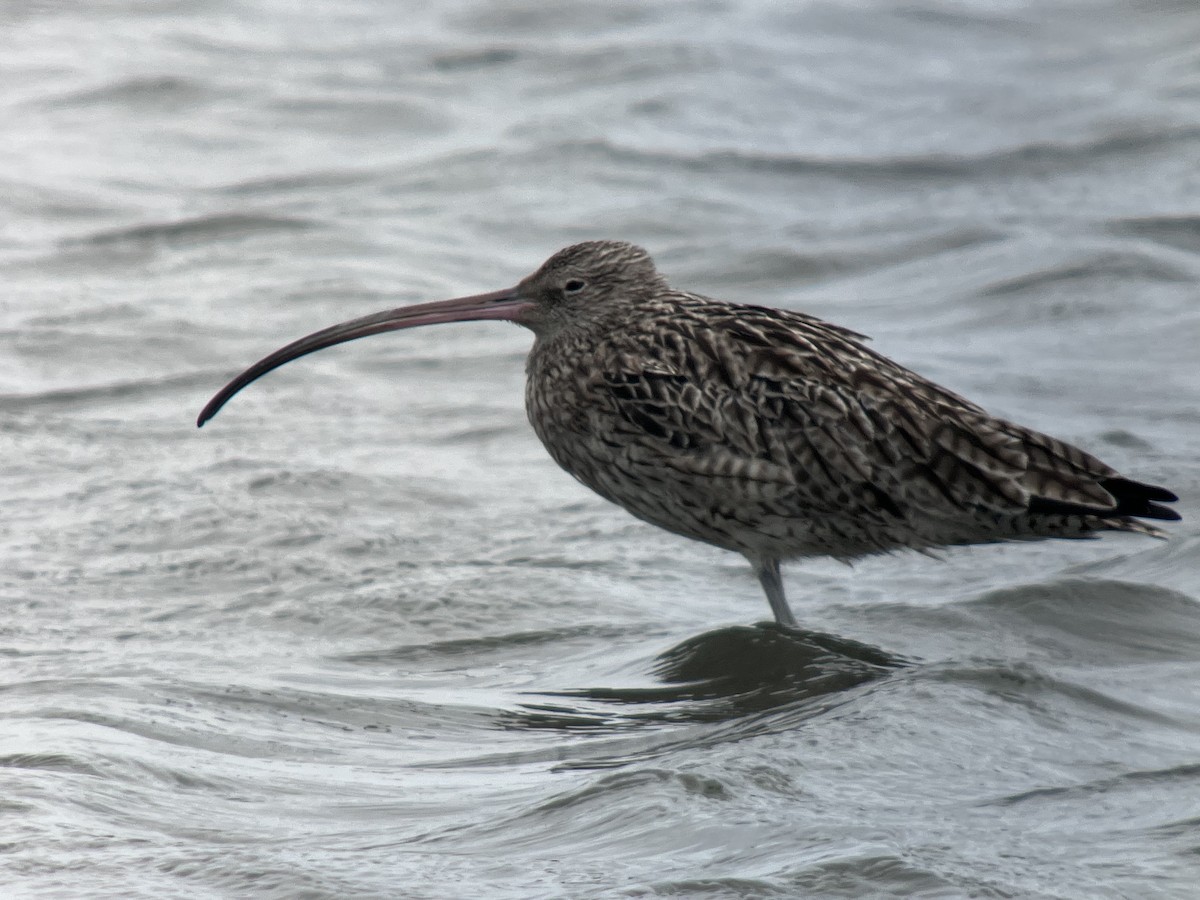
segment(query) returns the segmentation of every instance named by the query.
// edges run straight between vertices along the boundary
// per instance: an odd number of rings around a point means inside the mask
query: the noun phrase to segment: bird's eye
[[[570,279],[563,286],[564,293],[575,294],[583,290],[586,286],[586,282],[580,279]]]

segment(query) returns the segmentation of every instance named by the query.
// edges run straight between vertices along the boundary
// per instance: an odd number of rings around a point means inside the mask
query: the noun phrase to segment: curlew
[[[512,289],[380,312],[318,331],[272,353],[233,379],[203,409],[196,424],[202,425],[247,384],[292,359],[339,343],[387,331],[457,321],[506,319],[535,333],[527,363],[526,408],[529,421],[553,460],[585,485],[642,520],[683,536],[741,553],[751,563],[780,626],[795,626],[779,573],[782,560],[822,554],[844,560],[907,548],[924,552],[946,546],[1013,540],[1091,537],[1108,530],[1165,536],[1139,519],[1178,520],[1180,515],[1159,503],[1178,499],[1171,491],[1128,478],[1077,447],[1001,418],[877,353],[856,332],[798,312],[721,301],[670,288],[644,249],[618,241],[592,241],[564,248]]]

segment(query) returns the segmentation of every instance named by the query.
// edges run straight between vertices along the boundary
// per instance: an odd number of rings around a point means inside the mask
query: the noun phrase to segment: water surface
[[[1200,539],[1193,514],[1200,473],[1200,16],[1192,4],[869,2],[382,3],[12,4],[0,17],[5,128],[0,133],[0,450],[3,454],[0,880],[11,897],[851,897],[1192,898],[1200,878]],[[788,568],[787,584],[803,633],[780,634],[744,561],[639,524],[558,472],[523,421],[524,331],[486,323],[375,337],[300,361],[253,385],[201,432],[193,417],[228,377],[280,344],[335,321],[396,305],[507,286],[563,244],[598,236],[647,245],[675,285],[724,297],[806,310],[874,336],[875,347],[994,410],[1082,445],[1131,475],[1176,488],[1186,517],[1166,543],[1121,535],[1096,542],[993,547]]]

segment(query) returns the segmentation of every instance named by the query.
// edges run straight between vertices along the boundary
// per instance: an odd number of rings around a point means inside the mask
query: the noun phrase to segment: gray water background
[[[0,894],[6,897],[839,897],[1200,898],[1200,362],[1200,7],[1172,2],[532,2],[111,2],[5,4],[0,11],[0,786]],[[1117,535],[1098,542],[1004,546],[787,567],[792,606],[810,634],[781,636],[744,561],[649,528],[589,493],[552,465],[523,419],[524,331],[497,324],[446,326],[361,341],[290,365],[247,390],[201,432],[193,421],[204,400],[245,365],[302,333],[376,309],[508,286],[560,246],[598,236],[643,242],[675,285],[731,299],[803,309],[872,335],[876,348],[994,410],[1082,445],[1131,475],[1177,489],[1185,518],[1168,543]]]

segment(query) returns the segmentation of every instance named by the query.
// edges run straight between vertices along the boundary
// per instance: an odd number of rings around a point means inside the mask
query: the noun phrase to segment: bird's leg
[[[793,628],[797,627],[797,622],[790,609],[786,599],[780,572],[780,563],[778,559],[750,559],[751,563],[766,594],[777,623],[782,627]]]

